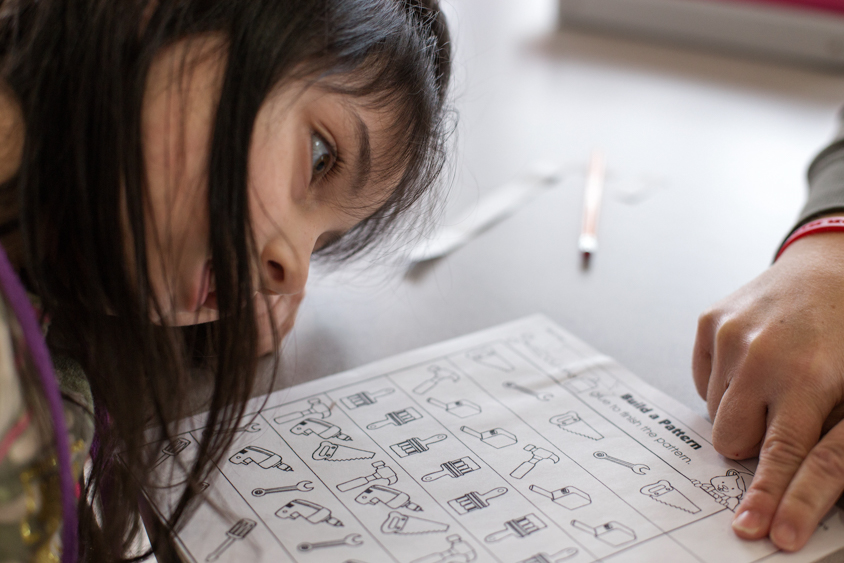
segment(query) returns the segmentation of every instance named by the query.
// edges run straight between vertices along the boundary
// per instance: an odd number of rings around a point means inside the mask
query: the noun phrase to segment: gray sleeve
[[[809,190],[808,200],[801,211],[797,222],[783,239],[779,248],[796,229],[821,215],[840,212],[844,215],[844,107],[839,113],[839,127],[834,140],[814,158],[809,167],[807,175]]]
[[[819,215],[831,212],[844,211],[844,109],[839,115],[839,129],[834,141],[816,156],[808,170],[809,195],[808,200],[800,214],[796,228]]]

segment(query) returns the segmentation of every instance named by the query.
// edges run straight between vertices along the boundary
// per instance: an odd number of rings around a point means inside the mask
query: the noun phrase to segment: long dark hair
[[[250,266],[253,256],[246,186],[248,151],[257,112],[273,88],[283,81],[302,78],[318,81],[337,75],[348,79],[329,82],[334,89],[390,111],[395,159],[390,170],[378,171],[401,179],[385,204],[327,251],[340,259],[351,256],[394,229],[403,213],[427,193],[443,169],[447,128],[446,92],[451,70],[448,31],[436,0],[7,0],[0,5],[0,43],[3,77],[18,98],[25,122],[25,141],[19,173],[1,189],[17,196],[19,230],[23,237],[25,274],[52,319],[49,339],[55,353],[70,355],[86,370],[97,407],[93,468],[79,506],[81,556],[94,561],[120,560],[138,527],[138,501],[154,459],[144,452],[144,429],[159,426],[158,440],[172,440],[167,424],[187,414],[187,398],[198,376],[187,367],[191,358],[204,358],[206,384],[210,383],[209,415],[196,460],[188,469],[187,485],[168,522],[158,524],[152,535],[172,547],[172,537],[200,483],[229,446],[246,399],[256,393],[256,334]],[[208,204],[220,321],[193,331],[157,326],[150,320],[160,307],[152,296],[146,260],[144,159],[141,141],[141,113],[146,75],[158,51],[184,38],[203,34],[220,34],[227,63],[214,122],[208,164]],[[104,519],[95,518],[93,504],[99,502]],[[126,268],[127,247],[136,267]]]

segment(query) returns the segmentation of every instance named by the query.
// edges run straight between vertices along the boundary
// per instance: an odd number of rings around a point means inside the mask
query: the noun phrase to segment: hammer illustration
[[[524,450],[532,453],[532,458],[524,462],[511,472],[510,475],[517,479],[521,479],[526,476],[529,472],[533,470],[538,463],[544,460],[549,459],[555,464],[559,462],[560,460],[559,456],[548,450],[531,444],[524,446]]]
[[[394,470],[386,465],[383,461],[376,461],[371,464],[375,470],[372,474],[356,478],[337,485],[339,491],[344,492],[367,485],[374,481],[381,480],[386,481],[386,485],[394,485],[397,481],[397,476]]]
[[[289,413],[285,415],[280,416],[273,419],[276,424],[281,424],[302,418],[311,417],[318,417],[324,419],[331,415],[331,408],[323,403],[320,398],[313,398],[308,400],[310,408],[306,410]]]
[[[432,377],[422,382],[413,389],[413,392],[421,395],[427,393],[441,381],[446,380],[451,380],[456,383],[459,379],[459,376],[449,369],[440,367],[441,366],[433,365],[427,369],[434,375]]]
[[[477,554],[470,544],[461,539],[459,535],[446,536],[446,541],[450,542],[451,546],[448,550],[431,554],[415,560],[411,563],[468,563],[473,561],[477,558]]]

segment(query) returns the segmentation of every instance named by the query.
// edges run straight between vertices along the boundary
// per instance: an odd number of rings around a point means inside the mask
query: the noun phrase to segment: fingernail
[[[788,551],[792,551],[796,548],[797,534],[795,528],[788,524],[777,524],[773,529],[771,533],[771,540],[780,548]]]
[[[750,535],[758,533],[761,526],[761,519],[758,513],[750,510],[743,512],[733,520],[732,525],[733,529]]]

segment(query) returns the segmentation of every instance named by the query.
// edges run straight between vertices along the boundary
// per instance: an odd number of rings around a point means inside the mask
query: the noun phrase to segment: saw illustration
[[[643,487],[639,490],[643,494],[658,502],[677,509],[682,510],[691,514],[696,514],[702,510],[666,480],[661,480],[657,482]]]
[[[605,437],[597,431],[580,417],[576,411],[570,411],[566,413],[552,417],[549,422],[570,433],[597,441]]]
[[[448,524],[433,521],[413,516],[408,516],[396,511],[391,511],[386,519],[381,526],[381,532],[385,534],[391,534],[410,535],[446,532],[449,528]]]
[[[343,445],[336,444],[329,441],[322,441],[312,455],[313,460],[321,460],[338,462],[343,461],[370,459],[375,456],[374,452],[362,450]]]

